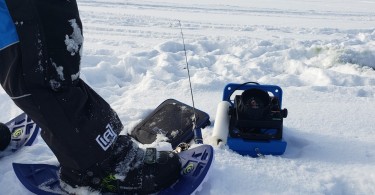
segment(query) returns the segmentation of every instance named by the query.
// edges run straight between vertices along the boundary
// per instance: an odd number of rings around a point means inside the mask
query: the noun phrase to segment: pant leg
[[[13,20],[15,23],[20,42],[0,51],[0,80],[3,87],[17,105],[29,115],[42,129],[42,137],[54,153],[62,166],[77,170],[85,170],[107,158],[112,150],[112,146],[118,134],[123,127],[117,115],[106,102],[83,81],[79,78],[80,52],[82,45],[82,26],[79,16],[76,1],[56,0],[7,0],[6,2]]]

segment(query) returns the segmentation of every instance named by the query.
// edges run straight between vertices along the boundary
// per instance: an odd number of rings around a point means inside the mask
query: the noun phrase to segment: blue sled
[[[279,139],[259,140],[255,140],[236,137],[231,137],[230,134],[227,140],[227,144],[230,149],[242,155],[248,155],[254,157],[258,157],[264,155],[283,155],[286,149],[287,143],[283,138]],[[279,86],[271,85],[260,85],[256,83],[249,82],[249,83],[240,84],[230,83],[225,86],[222,99],[224,101],[228,101],[231,105],[232,109],[234,105],[234,100],[231,98],[235,91],[239,90],[242,91],[250,89],[260,89],[265,91],[277,98],[278,98],[280,107],[281,109],[282,99],[282,90]]]
[[[227,142],[228,147],[232,150],[242,155],[248,155],[254,157],[258,157],[264,155],[281,155],[285,152],[287,144],[283,139],[281,140],[271,140],[263,141],[253,140],[249,140],[238,138],[234,138],[228,137]]]

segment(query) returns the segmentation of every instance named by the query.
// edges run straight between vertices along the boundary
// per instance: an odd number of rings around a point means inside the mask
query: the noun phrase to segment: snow
[[[83,43],[83,39],[82,32],[77,23],[76,24],[76,19],[73,19],[69,21],[73,29],[73,31],[72,35],[68,36],[67,34],[65,37],[65,43],[67,47],[67,50],[72,53],[71,54],[73,57],[79,50],[81,55],[82,52],[81,47]]]
[[[253,0],[192,0],[184,2],[172,0],[140,0],[136,1],[110,0],[78,0],[85,38],[80,76],[105,98],[118,113],[125,126],[124,133],[128,132],[164,100],[173,98],[191,105],[191,99],[179,22],[182,24],[196,107],[208,113],[214,124],[217,104],[221,101],[223,88],[228,82],[239,83],[250,81],[278,85],[284,90],[283,104],[290,112],[284,123],[284,138],[288,144],[285,154],[281,156],[267,156],[263,159],[238,155],[227,148],[216,148],[215,159],[210,177],[199,194],[371,194],[375,194],[375,126],[373,120],[375,109],[375,14],[375,1],[367,0],[286,0],[282,1],[272,0],[257,1]],[[42,139],[38,137],[36,143],[0,160],[0,194],[30,194],[17,179],[12,169],[11,162],[57,164],[57,160]],[[6,122],[21,112],[1,88],[0,90],[0,108],[6,112],[0,116],[0,121]],[[204,141],[212,136],[213,125],[203,130]]]

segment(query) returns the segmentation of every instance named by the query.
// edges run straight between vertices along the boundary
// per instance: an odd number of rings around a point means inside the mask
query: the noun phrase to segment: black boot
[[[130,138],[126,136],[120,136],[116,142],[113,152],[110,158],[106,160],[99,165],[83,172],[81,171],[75,171],[62,168],[60,173],[61,175],[61,180],[73,187],[80,186],[88,186],[103,193],[130,194],[148,194],[155,193],[170,186],[178,180],[180,176],[181,165],[180,160],[177,154],[173,152],[162,151],[158,151],[154,148],[148,148],[144,150],[140,148],[130,140]]]
[[[11,134],[9,129],[5,124],[1,123],[0,124],[0,151],[2,151],[6,149],[9,144],[11,140]]]

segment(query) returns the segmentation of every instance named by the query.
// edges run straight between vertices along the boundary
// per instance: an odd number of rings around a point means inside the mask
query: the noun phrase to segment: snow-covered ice
[[[221,101],[223,88],[228,82],[241,83],[249,81],[279,85],[284,91],[283,104],[290,112],[284,122],[284,137],[288,144],[285,154],[281,156],[267,156],[263,160],[239,155],[225,148],[217,148],[211,176],[199,194],[375,194],[375,125],[373,121],[375,110],[375,0],[286,0],[282,1],[272,0],[257,1],[253,0],[191,0],[186,2],[171,0],[78,0],[85,41],[83,45],[81,77],[109,102],[118,113],[125,126],[124,133],[128,132],[149,113],[165,99],[173,98],[191,105],[191,99],[179,22],[181,22],[185,41],[196,107],[208,113],[214,124],[217,104]],[[33,147],[25,147],[16,153],[0,160],[0,194],[30,194],[17,179],[12,169],[12,162],[57,164],[57,160],[42,139],[38,138]],[[0,117],[0,121],[5,122],[21,113],[4,91],[0,88],[0,107],[4,112]],[[202,130],[205,141],[212,135],[213,125]]]

